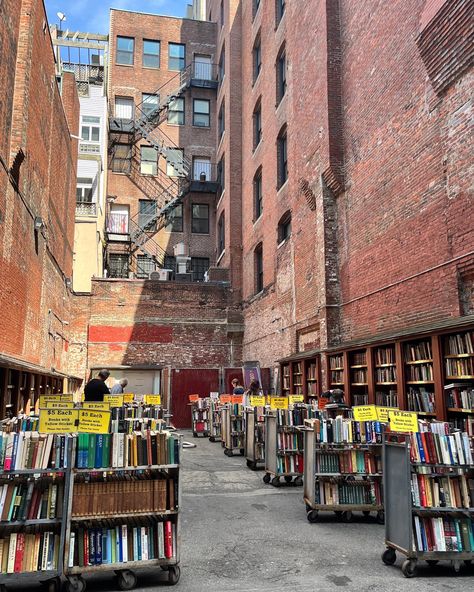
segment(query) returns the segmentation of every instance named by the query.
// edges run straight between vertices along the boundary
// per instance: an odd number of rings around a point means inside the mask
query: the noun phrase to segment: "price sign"
[[[266,402],[266,397],[264,396],[251,396],[250,399],[250,406],[255,407],[261,406],[265,406]]]
[[[134,399],[134,394],[130,393],[127,393],[123,395],[123,399],[124,403],[133,403]]]
[[[77,432],[78,415],[79,411],[72,409],[40,409],[39,418],[39,432],[44,433],[64,433]]]
[[[242,404],[243,400],[243,395],[239,394],[241,395],[232,395],[231,400],[232,404]]]
[[[389,410],[389,417],[390,427],[391,431],[398,432],[418,432],[418,418],[416,412],[411,412],[395,410]]]
[[[65,402],[57,401],[48,401],[43,403],[43,408],[46,409],[74,409],[74,403]]]
[[[376,406],[378,420],[385,423],[388,423],[389,419],[389,412],[394,410],[398,410],[398,408],[388,407]]]
[[[79,422],[78,431],[82,433],[88,433],[103,434],[109,432],[110,416],[110,411],[104,411],[85,409],[78,410],[79,416]]]
[[[227,394],[222,394],[224,395],[220,395],[220,403],[224,404],[229,403],[231,402],[232,396]]]
[[[198,401],[200,397],[199,394],[192,394],[188,396],[189,400],[190,403]]]
[[[289,404],[304,403],[304,396],[302,395],[289,395],[288,400],[289,398]]]
[[[318,400],[318,409],[325,409],[326,404],[330,403],[329,402],[329,398],[321,397],[319,397]]]
[[[161,405],[161,395],[154,395],[148,394],[150,395],[145,395],[145,403],[149,405]]]
[[[271,408],[275,410],[280,409],[287,409],[288,407],[288,398],[286,397],[271,397],[270,402],[270,404]]]
[[[353,408],[354,420],[364,422],[367,421],[375,421],[378,419],[377,412],[375,405],[367,405],[365,406],[354,406]]]
[[[82,406],[83,409],[89,409],[103,411],[109,411],[110,407],[109,403],[103,402],[84,402]]]
[[[66,394],[64,395],[57,394],[59,395],[40,395],[40,407],[42,407],[48,403],[58,402],[65,403],[73,403],[73,395]]]
[[[107,395],[104,395],[104,399],[103,402],[108,403],[110,407],[122,407],[123,405],[123,395],[121,394],[111,394]]]

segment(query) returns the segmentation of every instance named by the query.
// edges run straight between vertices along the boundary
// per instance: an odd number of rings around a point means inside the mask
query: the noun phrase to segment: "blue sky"
[[[64,29],[85,31],[93,33],[108,33],[109,9],[116,8],[147,12],[181,17],[185,15],[186,6],[192,0],[67,0],[45,0],[46,7],[50,24],[58,24],[57,11],[63,12],[66,16],[66,20],[63,25]]]

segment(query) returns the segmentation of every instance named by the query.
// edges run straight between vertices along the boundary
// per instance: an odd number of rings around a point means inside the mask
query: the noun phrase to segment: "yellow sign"
[[[133,403],[134,399],[134,394],[130,393],[127,393],[123,395],[123,399],[124,403]]]
[[[116,395],[112,394],[108,394],[110,395],[104,395],[104,402],[109,404],[110,407],[119,407],[123,406],[124,396],[121,394]]]
[[[161,405],[161,395],[154,395],[148,394],[150,395],[145,395],[145,403],[149,405]]]
[[[375,405],[367,405],[365,406],[354,406],[353,409],[354,419],[357,421],[375,421],[378,419],[377,412]]]
[[[391,431],[400,432],[418,432],[418,418],[416,412],[411,412],[395,410],[389,410],[389,417],[390,427]]]
[[[109,411],[110,407],[109,403],[103,402],[84,402],[82,406],[83,409],[89,409],[103,411]]]
[[[69,403],[73,403],[73,395],[66,394],[62,395],[58,394],[59,395],[40,395],[40,407],[48,403],[56,402]]]
[[[378,420],[382,422],[388,423],[389,419],[389,412],[391,411],[398,410],[398,408],[388,407],[376,406]]]
[[[110,416],[110,411],[99,411],[87,409],[82,409],[78,411],[79,417],[79,422],[78,431],[82,433],[92,433],[101,434],[109,432]]]
[[[271,397],[270,402],[270,404],[271,408],[275,410],[280,409],[287,409],[288,407],[288,398],[286,397]]]
[[[250,406],[254,407],[261,406],[265,406],[266,402],[266,397],[264,396],[251,396],[250,399]]]
[[[64,433],[77,432],[78,414],[78,410],[72,409],[40,409],[39,418],[39,432],[44,433]]]
[[[65,402],[57,401],[50,401],[43,403],[43,408],[46,409],[74,409],[74,403]]]
[[[304,396],[302,395],[289,395],[288,400],[289,398],[289,404],[304,403]]]

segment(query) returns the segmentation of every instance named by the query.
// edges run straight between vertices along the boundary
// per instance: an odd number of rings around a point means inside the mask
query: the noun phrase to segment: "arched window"
[[[291,212],[287,211],[280,219],[277,230],[277,235],[278,245],[284,241],[290,237],[291,233]]]
[[[262,291],[264,286],[263,279],[263,246],[260,242],[255,248],[254,253],[254,259],[255,281],[255,293],[258,293]]]

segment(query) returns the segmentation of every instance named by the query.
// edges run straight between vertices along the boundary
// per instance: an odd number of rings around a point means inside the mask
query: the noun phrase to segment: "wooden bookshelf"
[[[348,398],[351,405],[366,405],[373,402],[373,396],[370,396],[369,381],[371,386],[373,385],[372,368],[372,362],[369,349],[357,349],[349,352],[349,396]]]
[[[330,389],[335,388],[341,388],[341,386],[344,391],[345,379],[345,364],[344,355],[341,351],[341,353],[337,353],[331,354],[327,356],[327,368],[328,384]]]
[[[444,403],[447,410],[448,418],[458,428],[469,431],[469,425],[474,425],[474,330],[467,330],[447,334],[442,337],[442,345],[444,380],[443,389]]]
[[[285,360],[280,362],[281,372],[281,389],[282,395],[286,396],[292,394],[299,395],[303,395],[306,401],[311,397],[315,397],[319,396],[321,390],[320,369],[320,360],[318,355],[310,356],[305,357],[302,353],[301,356],[290,361]]]
[[[304,395],[304,386],[303,361],[298,361],[292,362],[292,390],[291,394],[300,395]]]
[[[375,376],[375,404],[387,407],[399,407],[398,394],[398,376],[395,344],[388,344],[379,346],[372,348],[373,364]]]
[[[291,378],[290,363],[286,364],[281,364],[281,390],[283,395],[289,395],[291,390]]]
[[[431,338],[427,338],[404,342],[405,379],[406,401],[406,406],[407,410],[421,413],[436,414],[436,404],[434,384],[434,370],[433,365],[434,359],[433,354],[434,350]]]

